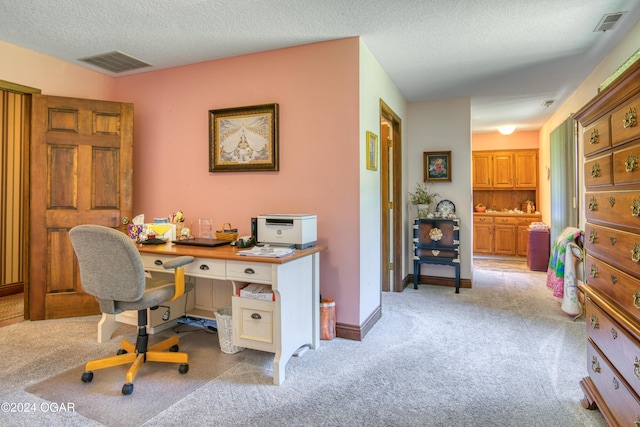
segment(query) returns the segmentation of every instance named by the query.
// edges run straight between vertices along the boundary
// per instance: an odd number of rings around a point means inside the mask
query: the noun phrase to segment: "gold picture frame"
[[[424,182],[451,182],[452,176],[451,151],[440,151],[438,152],[424,152],[424,164],[423,168],[424,172]]]
[[[378,148],[378,136],[372,132],[368,131],[366,133],[366,168],[369,170],[377,170]]]
[[[209,110],[209,172],[248,171],[279,171],[278,116],[278,104],[265,104],[260,105],[213,110]]]

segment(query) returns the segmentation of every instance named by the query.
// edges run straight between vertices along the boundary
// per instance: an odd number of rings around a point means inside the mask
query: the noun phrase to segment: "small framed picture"
[[[366,131],[366,168],[369,170],[377,170],[378,146],[378,136],[370,131]]]
[[[424,181],[439,182],[451,182],[452,178],[451,151],[441,151],[439,152],[424,152]]]
[[[278,104],[268,104],[252,106],[214,110],[209,110],[209,129],[210,133],[209,144],[209,172],[228,171],[279,171],[278,122]]]

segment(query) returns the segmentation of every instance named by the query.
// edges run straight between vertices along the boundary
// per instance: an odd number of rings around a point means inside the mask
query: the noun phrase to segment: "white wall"
[[[471,138],[471,98],[460,98],[426,102],[410,103],[408,107],[408,131],[405,140],[408,158],[406,165],[408,171],[407,184],[407,192],[413,192],[417,182],[423,182],[423,151],[451,151],[452,171],[452,182],[432,184],[431,188],[442,195],[442,199],[452,200],[456,207],[456,212],[461,221],[460,238],[461,278],[471,278],[472,248],[472,211]],[[455,269],[445,266],[422,265],[423,275],[446,277],[455,277]],[[409,223],[417,215],[416,207],[406,203],[409,214]],[[407,271],[412,272],[412,257],[405,257]],[[411,239],[406,238],[406,251],[412,251]],[[406,231],[407,238],[412,230],[409,226]]]
[[[360,178],[360,240],[359,244],[360,256],[360,324],[381,304],[381,279],[380,275],[381,269],[380,259],[381,249],[381,206],[380,157],[378,151],[378,169],[374,171],[366,169],[366,132],[370,131],[378,135],[378,142],[380,147],[380,100],[384,101],[403,121],[405,127],[406,102],[395,85],[377,61],[366,45],[360,40],[360,158],[359,162]],[[402,129],[403,135],[406,130]]]
[[[578,111],[598,93],[598,87],[637,51],[640,47],[640,21],[638,21],[625,37],[605,58],[570,97],[566,102],[562,104],[554,114],[543,126],[540,131],[540,178],[540,209],[543,216],[543,221],[549,223],[550,217],[550,191],[549,182],[546,178],[546,168],[550,163],[550,133],[565,120],[569,115]],[[580,183],[579,203],[580,221],[580,227],[584,228],[585,223],[583,166],[583,143],[582,134],[580,130],[578,146],[578,159]]]

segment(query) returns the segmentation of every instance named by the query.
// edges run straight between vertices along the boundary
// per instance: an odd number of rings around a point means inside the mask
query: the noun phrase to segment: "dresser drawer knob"
[[[629,111],[626,113],[623,122],[623,126],[625,129],[628,128],[635,127],[637,123],[637,116],[636,109],[631,107],[630,107]]]
[[[638,290],[637,289],[634,293],[633,298],[633,303],[635,307],[635,308],[640,310],[640,291]]]
[[[598,276],[598,269],[596,265],[594,264],[593,264],[590,269],[590,273],[589,273],[591,278],[597,278]]]
[[[631,205],[632,212],[632,216],[637,217],[639,217],[640,215],[640,197],[636,197],[632,202],[632,207]]]
[[[635,427],[640,427],[640,415],[639,415],[634,423]]]
[[[599,143],[599,132],[597,128],[596,128],[592,130],[590,137],[590,144],[594,144],[594,145]]]
[[[596,356],[593,356],[591,366],[592,371],[595,373],[600,373],[601,368],[600,367],[599,363]]]
[[[594,197],[596,196],[592,196],[589,202],[588,209],[591,211],[596,211],[598,207],[598,203],[596,198]]]
[[[201,264],[203,265],[200,265],[199,269],[204,271],[209,270],[209,266],[205,264]]]
[[[627,158],[625,162],[625,168],[627,172],[632,172],[636,170],[638,166],[638,155],[635,153],[631,153]]]
[[[252,313],[251,316],[251,318],[255,320],[259,320],[261,319],[261,315],[257,313]]]
[[[611,335],[614,340],[617,339],[617,331],[613,328],[611,328]]]
[[[589,236],[589,242],[592,244],[596,244],[598,238],[597,233],[595,230],[591,230]]]
[[[638,262],[640,261],[640,245],[639,243],[635,243],[631,251],[631,257],[632,261],[637,263]]]
[[[610,198],[609,196],[609,201],[610,207],[614,207],[616,201],[615,197],[611,196]]]
[[[612,380],[614,389],[616,390],[619,389],[619,383],[617,379],[617,378],[614,377]]]
[[[592,167],[591,173],[591,177],[593,178],[597,178],[601,176],[601,171],[599,163],[596,162]]]
[[[611,280],[612,284],[616,284],[617,282],[617,278],[616,276],[612,274],[611,276]]]
[[[590,324],[593,330],[594,329],[599,329],[599,322],[597,316],[594,314],[591,315]]]
[[[158,266],[162,266],[163,265],[163,261],[159,259],[158,259],[154,261],[154,264]]]
[[[610,243],[612,246],[615,245],[616,241],[616,237],[614,236],[610,236]]]
[[[245,274],[255,274],[255,271],[251,268],[246,268],[244,271]]]
[[[639,378],[640,380],[640,362],[637,356],[636,355],[634,366],[634,374],[638,380]]]

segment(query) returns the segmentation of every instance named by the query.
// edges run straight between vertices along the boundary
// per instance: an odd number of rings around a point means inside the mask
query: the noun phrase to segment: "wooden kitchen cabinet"
[[[493,188],[514,188],[513,155],[509,152],[496,152],[493,157],[494,161],[493,168]]]
[[[492,188],[493,166],[493,155],[489,153],[478,152],[473,154],[472,164],[473,172],[473,188]]]
[[[541,221],[541,215],[530,215],[520,214],[506,215],[502,213],[490,213],[482,214],[476,213],[474,216],[474,223],[473,250],[474,254],[489,255],[518,256],[527,257],[527,242],[528,236],[527,232],[531,223]]]
[[[473,252],[476,254],[493,254],[494,251],[493,246],[493,218],[488,216],[481,216],[483,217],[474,216],[474,225]]]
[[[514,174],[515,178],[514,185],[515,188],[537,188],[538,181],[537,177],[538,173],[538,155],[537,150],[527,150],[525,151],[518,151],[514,153],[514,158],[515,170]]]
[[[538,150],[524,149],[526,150],[498,151],[474,151],[472,156],[473,170],[473,185],[474,189],[536,189],[538,182]]]
[[[517,240],[517,218],[513,217],[494,218],[494,254],[514,256],[516,255]]]

